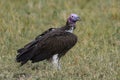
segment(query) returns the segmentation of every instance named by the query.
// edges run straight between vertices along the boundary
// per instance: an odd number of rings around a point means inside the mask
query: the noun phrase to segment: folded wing
[[[38,40],[34,42],[34,41],[30,44],[28,44],[30,45],[25,47],[28,47],[29,50],[22,51],[18,51],[23,53],[18,54],[16,59],[19,63],[20,61],[22,65],[28,61],[28,60],[32,60],[30,61],[35,62],[42,61],[42,60],[51,58],[54,54],[59,54],[59,56],[60,56],[64,55],[67,51],[73,47],[77,41],[77,37],[73,34],[68,32],[56,30],[55,31],[51,31],[50,33],[45,35],[39,39],[36,39]]]

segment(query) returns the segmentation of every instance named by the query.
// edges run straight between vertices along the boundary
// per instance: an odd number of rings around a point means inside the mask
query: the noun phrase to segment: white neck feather
[[[67,32],[73,33],[74,28],[72,27],[68,30],[64,30]]]

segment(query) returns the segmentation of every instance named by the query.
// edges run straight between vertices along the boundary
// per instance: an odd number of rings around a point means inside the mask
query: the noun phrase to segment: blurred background
[[[120,53],[120,1],[118,0],[0,0],[0,80],[120,80],[120,56],[119,51]],[[61,60],[62,70],[60,71],[53,70],[51,67],[51,64],[45,61],[33,64],[29,62],[25,65],[23,67],[19,67],[19,64],[15,62],[16,53],[17,55],[16,50],[22,47],[27,43],[34,39],[37,35],[41,34],[44,31],[51,27],[55,27],[55,28],[63,26],[66,22],[66,20],[71,13],[75,13],[79,15],[80,16],[82,21],[77,23],[76,28],[74,32],[78,37],[78,42]]]

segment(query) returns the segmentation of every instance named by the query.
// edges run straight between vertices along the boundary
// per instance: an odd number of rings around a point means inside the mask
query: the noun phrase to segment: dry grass
[[[120,80],[120,40],[120,1],[118,0],[64,0],[0,0],[0,80]],[[68,54],[61,59],[62,69],[61,71],[57,71],[52,69],[50,64],[45,61],[34,64],[32,64],[29,62],[25,65],[23,67],[19,67],[19,64],[15,62],[16,52],[17,49],[21,47],[28,42],[47,29],[51,27],[58,27],[64,25],[67,17],[70,13],[75,13],[81,16],[82,21],[79,23],[77,23],[77,29],[75,30],[75,34],[77,35],[79,39],[77,45],[72,49],[68,52]]]

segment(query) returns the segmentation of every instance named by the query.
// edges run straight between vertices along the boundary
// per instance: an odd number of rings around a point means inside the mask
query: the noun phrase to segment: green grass
[[[120,80],[120,1],[118,0],[0,0],[0,80]],[[62,69],[61,71],[56,71],[51,68],[51,64],[45,61],[33,64],[29,62],[25,65],[23,67],[19,67],[19,64],[15,62],[16,52],[16,50],[22,47],[27,43],[32,40],[38,35],[44,31],[51,27],[57,27],[61,26],[65,24],[66,19],[71,13],[75,13],[81,16],[82,21],[77,23],[77,26],[75,31],[74,32],[78,37],[78,43],[61,59]]]

